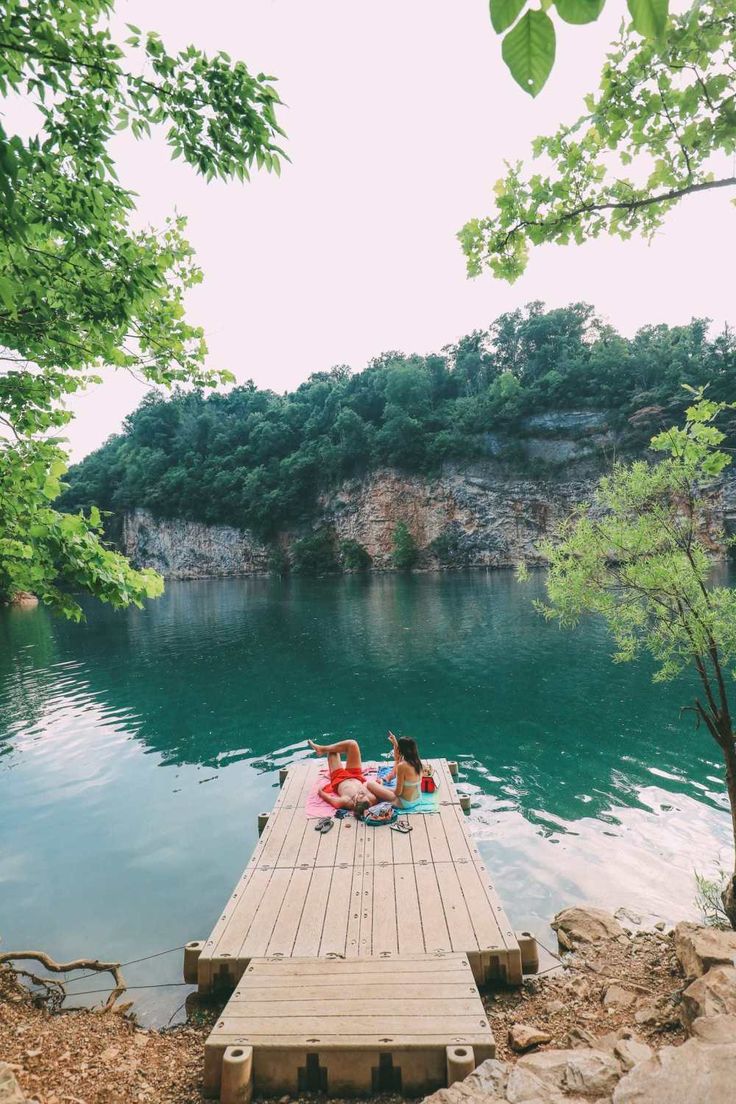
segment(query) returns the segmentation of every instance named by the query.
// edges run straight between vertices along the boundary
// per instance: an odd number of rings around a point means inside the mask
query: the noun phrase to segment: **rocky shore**
[[[639,917],[623,908],[614,916],[597,909],[577,907],[561,911],[553,921],[562,962],[542,975],[528,977],[520,990],[490,991],[483,995],[497,1046],[496,1058],[484,1062],[466,1079],[425,1098],[425,1104],[717,1104],[732,1104],[736,1097],[736,934],[682,922],[671,930],[643,930]],[[217,1007],[193,1009],[187,1024],[163,1031],[143,1031],[125,1014],[82,1011],[54,1014],[38,1006],[10,968],[0,968],[0,1104],[199,1104],[203,1043],[218,1012]],[[399,1104],[400,1097],[383,1097],[384,1104]]]

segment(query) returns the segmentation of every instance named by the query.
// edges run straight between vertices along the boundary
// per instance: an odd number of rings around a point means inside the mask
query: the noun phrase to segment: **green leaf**
[[[530,10],[504,38],[502,46],[502,56],[513,77],[525,91],[534,97],[540,92],[546,82],[553,65],[555,56],[555,30],[551,19],[542,11]]]
[[[627,0],[629,10],[631,14],[634,27],[638,33],[647,38],[661,37],[667,25],[669,0]]]
[[[6,277],[0,275],[0,299],[9,312],[14,312],[16,303],[15,296],[15,284]]]
[[[526,0],[490,0],[490,14],[492,25],[496,33],[500,34],[514,23],[519,14],[526,4]]]
[[[560,18],[568,23],[577,25],[589,23],[597,20],[604,6],[605,0],[555,0],[555,5]]]

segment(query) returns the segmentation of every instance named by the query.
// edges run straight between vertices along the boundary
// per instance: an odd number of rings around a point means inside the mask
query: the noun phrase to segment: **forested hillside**
[[[525,419],[542,412],[595,409],[603,412],[626,452],[643,448],[656,425],[677,420],[688,398],[681,384],[707,385],[713,398],[733,399],[736,394],[736,338],[728,329],[713,336],[703,320],[679,327],[647,326],[629,340],[604,323],[587,304],[575,304],[553,311],[537,303],[499,317],[486,331],[476,331],[438,353],[424,356],[385,352],[358,373],[344,365],[313,375],[293,392],[280,395],[249,383],[225,393],[180,392],[167,400],[152,392],[125,422],[124,431],[72,469],[61,505],[68,510],[93,504],[118,513],[141,506],[162,517],[177,517],[249,528],[263,537],[309,516],[321,489],[381,465],[416,473],[435,472],[445,459],[470,459],[487,453],[489,433],[501,434],[511,445],[506,458],[514,460],[513,441],[525,433]]]

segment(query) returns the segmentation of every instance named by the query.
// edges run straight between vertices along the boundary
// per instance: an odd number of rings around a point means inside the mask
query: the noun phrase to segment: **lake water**
[[[83,955],[125,961],[208,935],[256,840],[256,815],[275,800],[279,767],[307,755],[306,737],[356,737],[368,758],[387,753],[386,728],[417,737],[422,753],[459,759],[461,784],[474,795],[470,825],[515,927],[531,929],[549,945],[548,921],[561,906],[580,901],[635,911],[668,921],[695,916],[693,870],[711,872],[714,861],[730,862],[729,824],[721,764],[713,741],[678,712],[694,691],[687,681],[655,688],[647,664],[614,666],[603,627],[591,622],[572,634],[545,623],[530,605],[544,583],[539,573],[523,586],[508,572],[305,580],[241,579],[170,583],[165,596],[142,611],[117,613],[89,602],[87,623],[71,626],[42,610],[5,610],[0,617],[0,930],[4,948],[42,947],[59,959]],[[181,981],[179,951],[125,970],[129,984],[162,983],[160,988],[134,990],[142,1021],[165,1023],[187,997]],[[104,984],[95,977],[70,988],[81,993]]]

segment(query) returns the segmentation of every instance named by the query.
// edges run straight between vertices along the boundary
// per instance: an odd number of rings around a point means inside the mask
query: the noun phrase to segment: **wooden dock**
[[[494,1053],[493,1040],[475,983],[521,984],[523,956],[526,968],[534,971],[535,945],[528,933],[515,936],[469,831],[448,763],[443,759],[430,760],[440,781],[438,813],[410,815],[410,834],[367,826],[350,817],[335,820],[332,830],[322,835],[305,813],[305,803],[322,763],[311,758],[290,766],[271,814],[263,817],[261,839],[207,941],[190,944],[184,975],[206,993],[222,988],[235,991],[206,1044],[205,1091],[227,1104],[246,1100],[253,1089],[267,1094],[321,1088],[332,1093],[371,1092],[395,1087],[408,1094],[429,1091],[452,1080],[452,1068],[468,1068]],[[452,1060],[452,1047],[464,1052]]]

